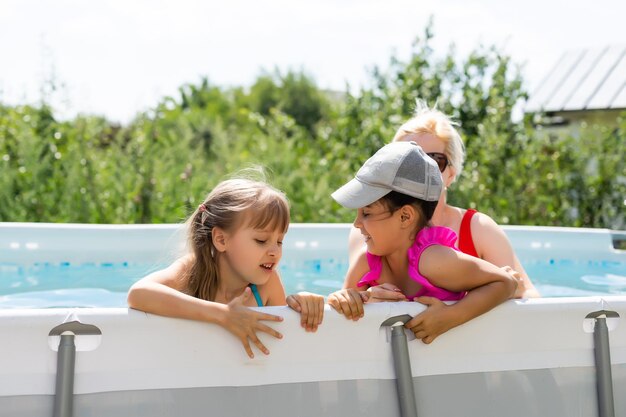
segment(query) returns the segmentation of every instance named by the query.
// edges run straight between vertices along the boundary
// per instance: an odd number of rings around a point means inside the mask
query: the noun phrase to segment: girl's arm
[[[510,266],[521,275],[521,279],[520,284],[515,294],[515,298],[523,298],[540,297],[540,295],[528,276],[516,255],[511,244],[503,230],[492,218],[482,213],[477,213],[472,219],[471,226],[472,234],[477,252],[481,258],[499,267]]]
[[[455,304],[448,305],[433,297],[419,297],[415,300],[425,304],[429,307],[404,325],[411,329],[417,338],[426,343],[431,343],[435,338],[449,330],[470,320],[488,311],[514,295],[518,281],[522,278],[509,267],[500,268],[483,260],[461,253],[440,245],[433,245],[425,250],[420,260],[419,269],[422,275],[428,277],[430,282],[439,287],[452,291],[469,291],[467,295]]]
[[[128,304],[132,308],[164,316],[202,321],[215,323],[219,322],[224,313],[224,305],[199,299],[187,294],[187,282],[183,278],[186,274],[189,263],[189,257],[187,256],[176,261],[167,268],[151,273],[134,284],[130,289],[128,295]]]
[[[223,304],[200,299],[187,294],[187,285],[183,278],[189,263],[189,256],[175,262],[167,268],[150,274],[133,285],[129,291],[128,298],[129,307],[164,316],[187,319],[219,324],[240,339],[249,357],[254,357],[249,341],[253,342],[265,355],[270,352],[257,337],[256,332],[261,331],[278,338],[283,338],[280,333],[260,322],[261,320],[282,321],[282,317],[258,312],[245,307],[246,302],[251,296],[251,291],[247,287],[244,293],[227,304]]]

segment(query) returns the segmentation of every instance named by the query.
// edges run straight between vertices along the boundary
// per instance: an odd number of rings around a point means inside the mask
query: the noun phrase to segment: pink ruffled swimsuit
[[[419,269],[419,261],[421,256],[425,249],[432,245],[439,245],[446,246],[458,251],[458,249],[454,246],[457,239],[456,233],[451,229],[444,227],[428,227],[421,230],[417,235],[413,245],[409,249],[407,254],[409,262],[408,272],[410,277],[415,281],[421,285],[421,289],[413,296],[406,295],[409,300],[421,296],[429,296],[437,298],[443,301],[452,301],[459,300],[465,296],[466,292],[453,292],[433,285],[427,278],[420,274]],[[365,286],[374,286],[378,285],[378,280],[382,271],[382,258],[367,252],[367,258],[370,269],[361,279],[357,284],[358,287]]]

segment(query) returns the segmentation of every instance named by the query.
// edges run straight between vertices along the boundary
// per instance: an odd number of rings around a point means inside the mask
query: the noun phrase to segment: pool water
[[[166,265],[128,263],[95,263],[75,264],[63,262],[59,263],[38,263],[27,265],[0,263],[0,308],[105,307],[126,307],[126,293],[131,285],[141,277]],[[546,297],[559,297],[601,295],[626,295],[626,263],[613,261],[577,261],[564,259],[545,261],[524,261],[524,267],[542,295]],[[348,266],[346,261],[332,259],[282,262],[280,269],[287,294],[305,290],[326,295],[340,288]]]

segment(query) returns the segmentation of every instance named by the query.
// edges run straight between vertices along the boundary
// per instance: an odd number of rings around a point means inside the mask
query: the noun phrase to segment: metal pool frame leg
[[[381,327],[391,327],[391,344],[393,357],[400,410],[401,417],[417,417],[417,411],[410,360],[408,350],[407,339],[405,334],[403,325],[412,318],[410,315],[406,315],[395,316],[388,319],[381,324]]]
[[[53,417],[73,417],[73,395],[76,345],[75,344],[75,335],[101,335],[101,331],[95,325],[84,324],[77,321],[71,321],[55,327],[50,331],[49,336],[60,336],[60,339],[57,356],[57,369],[53,413]]]
[[[57,357],[57,368],[53,417],[69,417],[73,415],[73,395],[75,356],[76,349],[74,341],[75,335],[70,332],[65,332],[61,334],[61,339],[59,345]]]
[[[594,329],[594,350],[596,373],[596,380],[598,404],[598,413],[599,417],[615,417],[614,404],[612,375],[610,353],[609,332],[606,321],[607,318],[619,318],[619,314],[613,311],[601,310],[595,312],[589,313],[586,318],[595,320]]]

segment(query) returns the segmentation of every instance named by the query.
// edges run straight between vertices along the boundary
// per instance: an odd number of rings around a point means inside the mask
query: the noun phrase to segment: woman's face
[[[430,133],[411,133],[402,137],[401,141],[414,141],[423,149],[425,153],[441,153],[446,155],[449,161],[451,157],[445,152],[445,143]],[[449,162],[442,173],[445,186],[448,187],[453,181],[456,175],[456,172]]]

